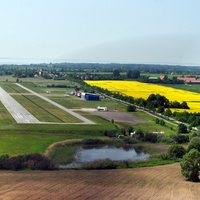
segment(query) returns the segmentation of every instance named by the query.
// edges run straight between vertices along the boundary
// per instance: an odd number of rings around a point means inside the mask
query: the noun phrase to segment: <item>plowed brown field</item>
[[[4,171],[0,171],[0,199],[25,200],[23,199],[36,200],[40,199],[49,200],[58,200],[62,199],[69,200],[99,200],[132,200],[134,199],[141,200],[195,200],[200,199],[200,183],[195,183],[187,182],[181,174],[179,164],[173,164],[162,166],[133,169],[91,171],[72,170],[48,171],[24,171],[20,172]]]

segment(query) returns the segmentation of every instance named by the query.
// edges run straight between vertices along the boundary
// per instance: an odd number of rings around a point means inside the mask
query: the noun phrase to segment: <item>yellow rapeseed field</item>
[[[143,97],[141,98],[147,99],[150,94],[158,94],[163,95],[171,101],[175,101],[175,100],[180,102],[186,101],[191,110],[186,110],[189,112],[200,112],[200,94],[183,90],[177,89],[172,88],[154,84],[137,82],[138,81],[112,81],[108,80],[106,81],[84,81],[88,84],[92,86],[97,86],[102,88],[107,89],[110,91],[116,92],[120,92],[122,94],[134,97],[134,98],[138,98]]]

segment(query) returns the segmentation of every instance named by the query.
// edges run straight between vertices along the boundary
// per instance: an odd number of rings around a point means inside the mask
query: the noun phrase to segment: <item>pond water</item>
[[[85,148],[87,149],[80,147],[74,155],[75,161],[69,164],[58,166],[61,168],[77,168],[81,166],[83,164],[87,162],[90,162],[99,159],[104,159],[108,158],[115,161],[130,160],[130,161],[145,160],[148,158],[149,158],[149,154],[146,154],[142,152],[141,153],[137,153],[133,148],[129,149],[128,150],[121,147],[119,148],[114,147],[110,146],[102,146],[104,147]]]

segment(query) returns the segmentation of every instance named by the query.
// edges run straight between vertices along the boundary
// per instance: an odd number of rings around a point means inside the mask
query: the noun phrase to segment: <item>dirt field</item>
[[[93,112],[92,114],[100,116],[109,120],[115,119],[114,120],[114,121],[119,122],[128,122],[133,124],[142,123],[146,123],[146,121],[137,117],[124,112],[112,112],[96,111],[98,112]]]
[[[58,200],[62,199],[69,200],[99,200],[131,200],[135,199],[140,200],[194,200],[199,199],[200,189],[200,183],[193,183],[185,181],[180,172],[180,164],[173,164],[171,165],[161,166],[145,168],[116,170],[86,171],[73,170],[55,171],[26,171],[20,172],[0,171],[0,199],[9,199],[22,200],[26,199],[33,200],[39,199],[43,200]]]

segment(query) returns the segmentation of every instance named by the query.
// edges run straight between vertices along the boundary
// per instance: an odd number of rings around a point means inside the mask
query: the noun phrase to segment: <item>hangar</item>
[[[81,98],[88,101],[88,100],[91,101],[99,101],[100,100],[100,96],[95,94],[87,93],[81,93]]]

